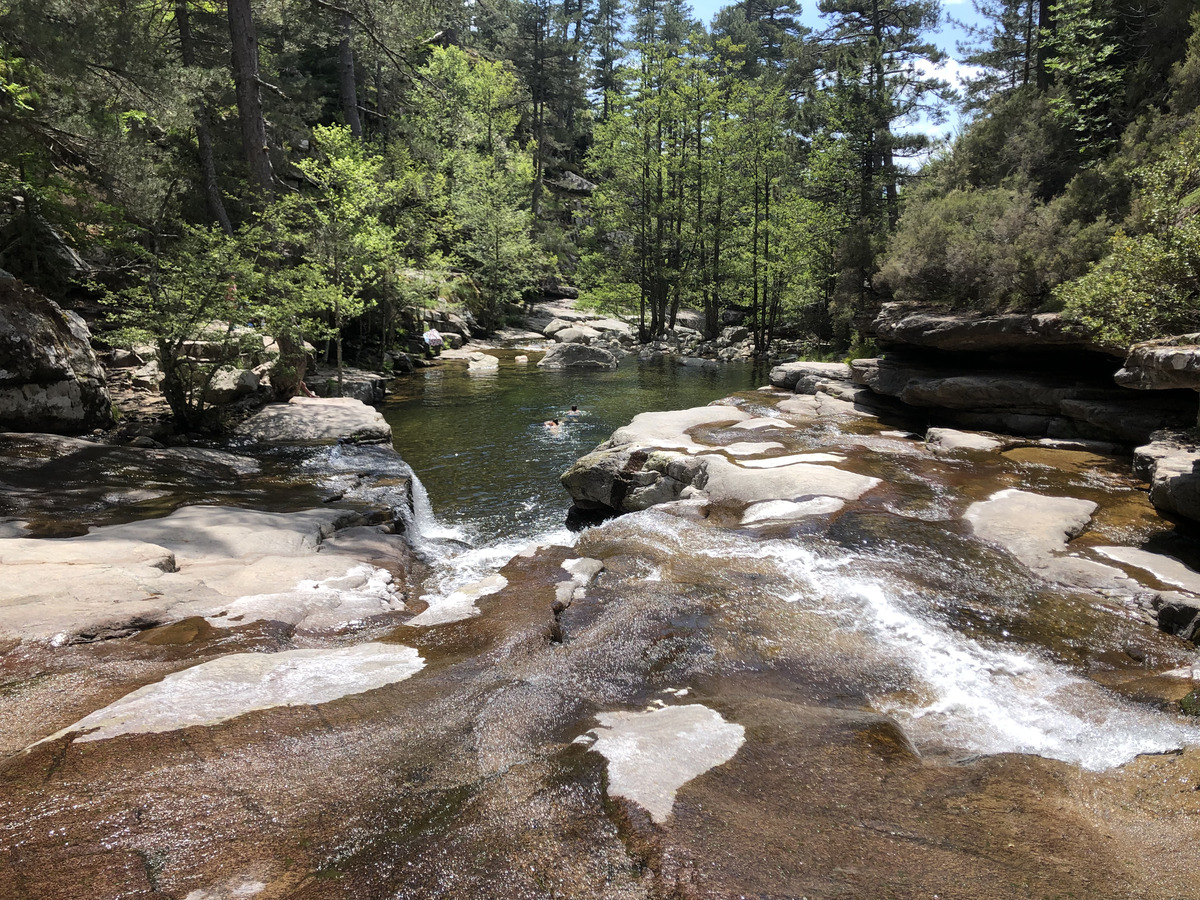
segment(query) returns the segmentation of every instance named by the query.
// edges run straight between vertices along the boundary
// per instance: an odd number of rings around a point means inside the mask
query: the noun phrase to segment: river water
[[[1041,584],[1013,560],[970,539],[959,519],[968,504],[1014,486],[1101,501],[1094,541],[1185,546],[1146,504],[1140,488],[1128,476],[1128,461],[1081,453],[1016,451],[979,469],[964,461],[932,460],[902,424],[871,422],[796,430],[789,450],[830,450],[847,456],[846,468],[880,478],[887,486],[854,508],[783,527],[703,529],[651,511],[591,530],[583,537],[592,554],[627,553],[630,540],[642,550],[641,570],[621,583],[627,593],[674,581],[680,591],[701,585],[747,608],[765,603],[778,614],[764,640],[778,644],[780,657],[804,656],[814,701],[867,708],[893,716],[923,751],[956,754],[1032,753],[1101,771],[1144,753],[1160,752],[1197,742],[1194,724],[1121,695],[1119,684],[1142,677],[1147,664],[1163,670],[1189,663],[1182,645],[1129,620],[1116,604],[1101,610],[1087,598]],[[432,571],[424,587],[429,602],[498,570],[530,543],[572,546],[578,539],[563,528],[570,502],[558,479],[564,470],[640,412],[700,406],[721,398],[770,414],[770,405],[753,392],[767,374],[744,365],[705,369],[627,361],[615,373],[550,373],[513,361],[517,351],[492,351],[503,360],[496,373],[469,373],[464,364],[450,363],[400,382],[383,410],[394,430],[396,448],[417,475],[432,515],[416,529]],[[563,427],[549,430],[541,423],[557,416]],[[583,411],[577,419],[564,415],[573,403]]]

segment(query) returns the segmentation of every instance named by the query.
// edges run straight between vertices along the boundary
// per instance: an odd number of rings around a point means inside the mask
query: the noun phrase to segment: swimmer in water
[[[577,405],[572,405],[567,415],[573,417],[581,416],[581,412]]]
[[[556,429],[560,427],[560,421],[556,418],[554,419],[545,421],[543,424],[544,427],[550,429]]]

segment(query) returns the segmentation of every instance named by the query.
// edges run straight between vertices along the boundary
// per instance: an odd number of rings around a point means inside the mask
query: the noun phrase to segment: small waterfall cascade
[[[456,527],[448,526],[439,521],[434,513],[427,489],[417,474],[409,466],[407,474],[409,479],[409,503],[401,506],[401,513],[409,540],[415,550],[427,556],[441,557],[445,556],[445,542],[449,541],[460,545],[469,543],[463,531]]]

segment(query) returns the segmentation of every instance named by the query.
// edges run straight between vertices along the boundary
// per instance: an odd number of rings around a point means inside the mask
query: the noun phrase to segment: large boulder
[[[588,325],[580,324],[554,331],[553,338],[557,343],[572,344],[588,344],[600,337],[600,332]]]
[[[204,399],[207,404],[214,405],[226,404],[257,391],[261,382],[259,375],[252,371],[226,366],[216,371],[206,391]]]
[[[603,348],[571,343],[562,343],[552,347],[538,364],[539,367],[553,370],[570,369],[616,369],[619,361],[615,354]]]
[[[74,313],[62,310],[56,303],[8,276],[0,280],[0,425],[13,430],[76,433],[110,426],[113,422],[112,402],[106,385],[104,373],[90,345],[90,334],[84,321]]]
[[[812,362],[803,361],[782,364],[772,368],[769,377],[771,386],[804,394],[814,394],[821,390],[830,394],[830,385],[851,385],[853,378],[851,366],[844,363]]]
[[[391,427],[379,412],[358,400],[350,398],[314,398],[296,397],[285,403],[271,404],[258,411],[235,429],[235,435],[259,443],[273,444],[286,443],[330,443],[343,441],[354,443],[382,443],[391,441]]]
[[[1163,512],[1200,522],[1200,450],[1196,446],[1169,440],[1161,440],[1135,449],[1134,471],[1150,483],[1150,499],[1153,505]]]

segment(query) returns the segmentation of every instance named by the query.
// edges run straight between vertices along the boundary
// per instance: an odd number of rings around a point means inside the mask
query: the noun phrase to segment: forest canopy
[[[685,307],[702,310],[706,337],[714,338],[731,310],[745,319],[761,354],[784,336],[813,355],[842,353],[855,339],[855,324],[891,299],[983,310],[1060,310],[1111,346],[1200,327],[1200,14],[1191,0],[974,0],[978,22],[955,54],[973,75],[958,91],[935,75],[945,56],[931,38],[945,14],[936,0],[820,0],[805,26],[797,0],[741,0],[703,24],[681,0],[425,0],[3,0],[0,4],[0,266],[54,296],[103,295],[117,325],[170,346],[218,319],[271,330],[285,347],[323,341],[329,353],[377,357],[407,339],[403,309],[442,302],[457,305],[488,331],[557,284],[578,287],[582,302],[635,318],[643,341],[661,337]],[[955,115],[964,122],[952,142],[935,142],[919,127]]]

